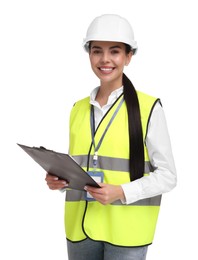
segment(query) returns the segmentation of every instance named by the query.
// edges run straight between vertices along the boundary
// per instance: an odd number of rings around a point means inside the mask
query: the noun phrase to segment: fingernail
[[[84,190],[87,190],[87,186],[86,187],[85,185]]]

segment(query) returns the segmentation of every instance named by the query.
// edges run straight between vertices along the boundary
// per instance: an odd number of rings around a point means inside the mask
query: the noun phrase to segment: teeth
[[[100,70],[105,71],[110,71],[114,69],[110,68],[100,68]]]

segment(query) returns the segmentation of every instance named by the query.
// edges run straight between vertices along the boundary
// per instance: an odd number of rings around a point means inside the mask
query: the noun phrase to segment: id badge
[[[104,174],[103,172],[95,171],[97,172],[88,171],[87,173],[98,183],[102,183],[104,178]],[[88,191],[87,193],[86,191],[85,199],[89,201],[93,201],[95,200]]]

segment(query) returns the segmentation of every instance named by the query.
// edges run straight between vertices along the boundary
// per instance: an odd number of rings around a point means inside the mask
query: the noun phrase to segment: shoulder
[[[156,97],[151,95],[137,90],[137,95],[140,102],[142,101],[147,102],[156,102],[154,101],[158,100],[160,99]]]
[[[85,114],[89,113],[90,109],[90,97],[85,97],[87,98],[84,98],[75,102],[70,112],[70,122],[72,123],[75,119],[78,115],[82,116],[82,112],[84,116]]]
[[[79,108],[83,106],[90,106],[90,97],[86,97],[82,99],[75,102],[73,106],[73,109],[75,109]]]
[[[141,111],[143,108],[143,110],[148,109],[146,110],[152,111],[156,104],[158,103],[162,104],[161,103],[160,99],[154,96],[149,95],[149,94],[139,91],[137,91],[138,100],[139,100],[140,107]]]

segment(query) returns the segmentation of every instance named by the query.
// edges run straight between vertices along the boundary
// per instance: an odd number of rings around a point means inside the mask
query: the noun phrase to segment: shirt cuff
[[[141,199],[141,188],[139,183],[138,180],[134,181],[129,183],[123,184],[121,186],[123,190],[125,196],[125,200],[123,201],[122,199],[122,203],[125,204],[130,204],[135,202]]]

